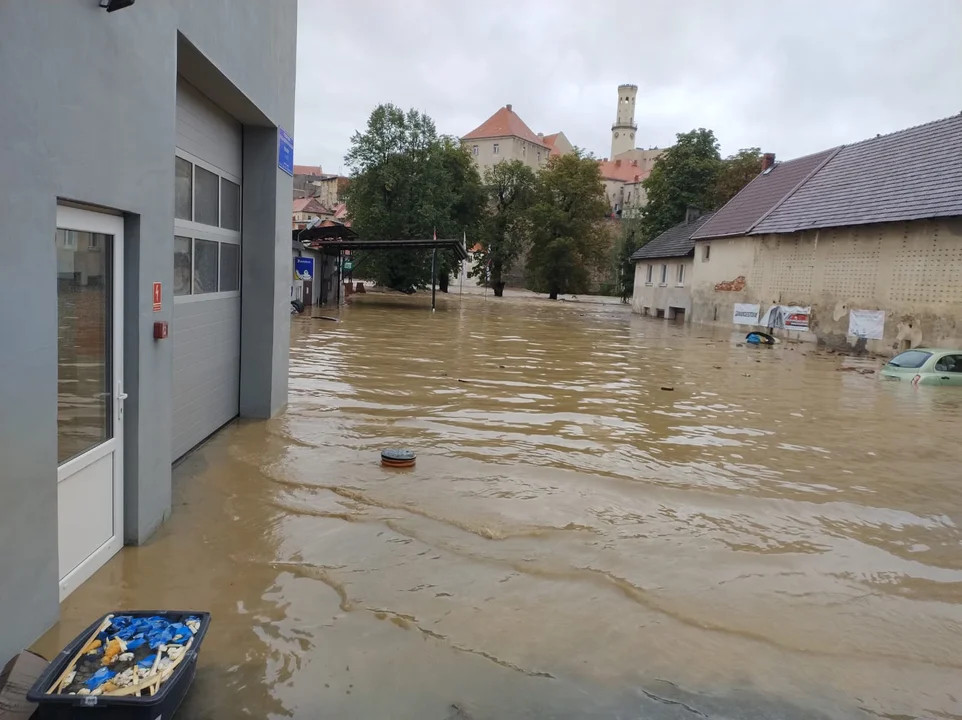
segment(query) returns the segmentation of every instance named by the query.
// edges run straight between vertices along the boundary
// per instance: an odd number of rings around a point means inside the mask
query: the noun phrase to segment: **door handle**
[[[940,379],[943,380],[950,380],[950,377],[946,376],[940,376]]]

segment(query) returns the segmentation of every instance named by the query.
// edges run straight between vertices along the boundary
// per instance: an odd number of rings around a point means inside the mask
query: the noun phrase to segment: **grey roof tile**
[[[774,208],[795,188],[826,161],[837,149],[832,149],[777,164],[771,171],[757,176],[731,200],[714,214],[712,222],[706,224],[694,235],[695,239],[702,239],[747,234],[755,224]]]
[[[660,234],[630,256],[630,261],[635,262],[646,259],[677,257],[684,257],[693,251],[695,242],[692,236],[713,217],[713,213],[707,213],[688,223],[681,223]]]
[[[962,114],[843,147],[827,164],[753,229],[752,234],[793,232],[798,230],[962,215]]]

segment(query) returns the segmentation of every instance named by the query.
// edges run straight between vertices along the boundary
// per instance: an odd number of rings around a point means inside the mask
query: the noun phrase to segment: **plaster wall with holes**
[[[733,303],[759,303],[763,311],[773,304],[812,306],[811,332],[798,337],[835,346],[853,345],[856,339],[848,335],[850,309],[885,311],[884,338],[867,342],[867,350],[883,353],[920,345],[962,348],[962,217],[799,231],[795,233],[748,236],[697,242],[692,277],[693,321],[731,323]],[[733,282],[743,275],[744,283]]]

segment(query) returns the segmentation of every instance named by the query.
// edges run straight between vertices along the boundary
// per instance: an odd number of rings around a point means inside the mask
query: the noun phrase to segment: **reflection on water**
[[[178,468],[174,516],[147,547],[126,550],[65,602],[62,621],[37,646],[50,655],[97,613],[116,606],[210,608],[215,619],[183,717],[491,718],[682,717],[962,718],[962,535],[961,531],[962,395],[949,388],[912,388],[879,383],[874,376],[836,371],[842,360],[805,346],[745,347],[727,332],[677,326],[630,316],[620,308],[527,301],[446,298],[435,315],[418,299],[366,296],[342,313],[342,322],[293,320],[290,407],[274,421],[233,425]],[[387,471],[377,464],[385,446],[413,447],[420,457],[414,471]]]

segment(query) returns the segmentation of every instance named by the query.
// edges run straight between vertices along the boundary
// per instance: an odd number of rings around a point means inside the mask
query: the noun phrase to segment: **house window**
[[[493,154],[499,154],[499,145],[498,143],[494,143],[493,146]]]
[[[653,275],[653,265],[649,264],[647,265],[646,280],[646,284],[651,284]]]
[[[537,154],[537,160],[540,164],[541,158],[541,154],[540,150]]]
[[[660,283],[663,285],[667,283],[668,265],[666,264],[662,264],[661,267]]]
[[[677,285],[681,286],[684,284],[685,268],[685,264],[679,264],[677,272]]]
[[[479,152],[479,146],[477,145],[473,145],[472,148],[472,155],[474,156],[478,156]]]
[[[194,294],[204,294],[218,291],[218,266],[219,262],[218,243],[214,241],[195,239],[194,244],[194,259],[193,288]]]
[[[225,178],[221,178],[221,202],[220,227],[231,230],[240,231],[240,186],[230,181]]]
[[[198,166],[195,166],[194,183],[194,221],[205,225],[219,226],[219,178],[216,174]]]
[[[703,248],[703,262],[709,261],[710,255],[710,244],[705,244]]]

